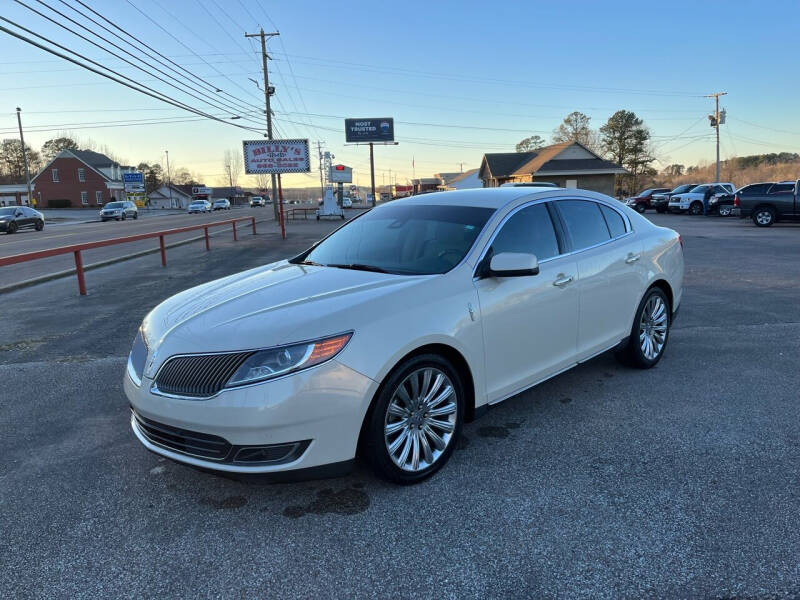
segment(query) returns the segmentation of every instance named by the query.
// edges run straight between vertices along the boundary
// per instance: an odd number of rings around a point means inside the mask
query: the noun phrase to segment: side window
[[[604,205],[600,204],[599,206],[604,217],[612,238],[620,237],[626,233],[625,223],[621,215],[616,211]]]
[[[740,190],[739,189],[739,193],[748,195],[751,194],[766,194],[771,185],[772,184],[754,184],[745,187]]]
[[[780,194],[793,193],[794,189],[794,184],[790,183],[782,183],[778,184],[774,184],[768,192],[771,196],[771,194]]]
[[[557,239],[547,207],[542,203],[523,208],[513,215],[504,225],[492,243],[491,249],[494,255],[505,252],[530,253],[535,255],[539,261],[557,256],[559,252]]]
[[[556,202],[559,209],[572,242],[572,250],[576,251],[607,241],[611,238],[608,227],[598,204],[592,201],[580,200],[560,200]]]

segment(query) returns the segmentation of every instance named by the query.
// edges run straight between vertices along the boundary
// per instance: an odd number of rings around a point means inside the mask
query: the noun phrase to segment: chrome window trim
[[[556,202],[559,200],[582,200],[604,205],[618,213],[622,218],[626,228],[625,234],[607,240],[594,245],[564,253],[538,261],[540,265],[560,258],[567,257],[599,247],[615,241],[623,239],[631,235],[635,232],[628,216],[609,203],[595,198],[566,196],[554,197],[550,196],[545,198],[538,198],[524,203],[514,208],[503,218],[497,226],[481,252],[478,259],[475,264],[475,269],[483,261],[488,250],[503,227],[509,219],[522,209],[541,203],[550,202]],[[477,275],[473,274],[473,279],[477,279]]]
[[[324,365],[338,356],[349,344],[355,335],[354,329],[343,332],[318,338],[267,347],[234,351],[199,352],[195,353],[181,353],[168,356],[161,364],[152,379],[152,383],[149,390],[153,394],[164,397],[193,401],[203,401],[215,398],[226,391],[238,390],[279,380],[304,371],[308,371]],[[351,336],[347,343],[333,356],[321,363],[289,372],[278,376],[231,387],[224,387],[211,396],[186,396],[164,392],[158,389],[156,381],[161,371],[170,360],[183,357],[214,356],[228,354],[236,354],[249,352],[254,353],[281,348],[281,347],[312,343],[321,339],[335,338],[347,334]]]

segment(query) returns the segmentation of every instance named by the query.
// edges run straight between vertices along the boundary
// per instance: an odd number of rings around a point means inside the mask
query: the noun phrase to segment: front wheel
[[[640,203],[639,203],[635,205],[635,209],[638,213],[642,214],[645,213],[646,209],[645,205]]]
[[[671,309],[669,301],[665,293],[659,288],[653,287],[646,293],[637,310],[630,335],[624,346],[616,352],[616,356],[621,362],[637,368],[647,369],[656,365],[663,355],[669,336],[669,329],[671,325]]]
[[[123,221],[127,219],[127,214],[123,212],[121,218],[122,222]]]
[[[662,208],[657,208],[655,209],[658,214],[664,214],[666,211],[666,209]]]
[[[693,202],[689,208],[689,213],[696,216],[703,214],[703,204],[700,202]]]
[[[14,234],[18,230],[18,226],[16,222],[11,222],[7,227],[7,234]]]
[[[412,484],[422,481],[440,469],[451,456],[462,427],[465,401],[465,391],[460,375],[448,360],[437,354],[423,354],[403,361],[391,372],[383,384],[367,417],[362,441],[363,455],[380,477],[400,484]]]
[[[774,224],[775,220],[775,211],[770,207],[759,207],[753,212],[752,219],[755,225],[761,227],[768,227]]]
[[[138,212],[137,212],[133,214],[133,219],[136,220],[138,219]]]

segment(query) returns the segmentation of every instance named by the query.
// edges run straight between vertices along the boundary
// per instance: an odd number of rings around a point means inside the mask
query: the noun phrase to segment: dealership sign
[[[310,173],[309,148],[308,139],[289,139],[287,140],[256,140],[243,142],[245,173],[253,174]]]
[[[345,119],[345,124],[346,142],[394,142],[394,135],[393,118],[371,118],[369,119]]]
[[[144,175],[140,172],[127,173],[123,173],[123,179],[124,189],[126,193],[145,192]]]

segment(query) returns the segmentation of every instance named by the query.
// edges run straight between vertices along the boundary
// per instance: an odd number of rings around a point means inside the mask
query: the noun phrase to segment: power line
[[[43,45],[1,25],[0,30],[28,44],[36,47],[55,56],[59,57],[83,68],[122,85],[158,100],[199,115],[231,126],[250,131],[261,132],[248,126],[233,123],[213,116],[205,112],[168,97],[162,93],[145,86],[132,84],[77,60]],[[102,65],[77,52],[70,50],[55,42],[51,42],[56,46],[84,60],[97,65],[120,77],[126,78],[117,72]],[[26,32],[42,39],[46,38],[10,20],[0,16],[2,20]]]

